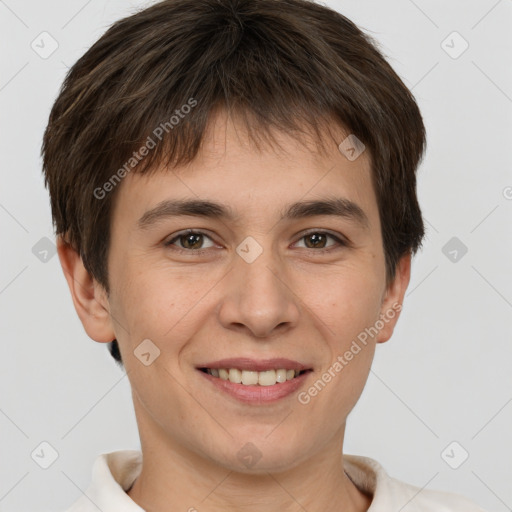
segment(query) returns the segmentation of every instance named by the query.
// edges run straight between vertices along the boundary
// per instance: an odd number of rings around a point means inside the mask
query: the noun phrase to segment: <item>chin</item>
[[[293,468],[306,458],[304,444],[299,442],[284,444],[284,441],[278,438],[271,440],[265,437],[268,433],[259,437],[254,435],[248,439],[230,439],[224,451],[213,456],[212,459],[227,469],[238,473],[255,475],[286,471]]]

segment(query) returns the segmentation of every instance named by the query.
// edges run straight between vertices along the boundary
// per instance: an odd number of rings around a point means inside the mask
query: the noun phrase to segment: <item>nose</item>
[[[253,261],[249,263],[239,256],[235,256],[232,269],[225,278],[225,291],[219,311],[219,320],[226,329],[237,330],[258,338],[269,338],[278,332],[282,334],[297,325],[300,316],[299,299],[293,292],[293,285],[289,281],[285,270],[273,255],[271,250],[265,250]]]

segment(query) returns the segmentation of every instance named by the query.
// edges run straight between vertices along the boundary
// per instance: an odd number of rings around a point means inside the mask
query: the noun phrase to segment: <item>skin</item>
[[[400,260],[394,281],[386,286],[384,256],[376,197],[371,183],[369,151],[350,162],[330,140],[327,155],[317,152],[314,145],[301,143],[283,134],[278,134],[280,149],[267,146],[257,150],[238,121],[220,113],[210,125],[198,157],[189,165],[144,176],[131,173],[123,180],[113,213],[111,246],[108,259],[110,295],[87,273],[78,254],[59,239],[58,253],[78,314],[90,338],[103,344],[117,338],[131,386],[144,460],[141,473],[128,494],[137,504],[149,511],[197,509],[201,511],[366,511],[372,501],[345,475],[342,453],[346,418],[361,395],[369,373],[376,344],[389,340],[399,315],[398,311],[351,361],[306,405],[299,403],[296,393],[268,405],[243,404],[212,386],[196,368],[197,364],[229,357],[275,358],[284,357],[306,363],[313,368],[300,392],[308,389],[351,345],[357,335],[402,301],[410,279],[410,254]],[[161,201],[172,198],[197,198],[214,200],[231,206],[239,216],[236,222],[193,216],[166,218],[144,232],[137,228],[138,218]],[[370,219],[367,230],[347,219],[327,215],[279,221],[280,211],[290,202],[331,197],[333,192],[357,203]],[[165,243],[187,228],[208,231],[194,246],[208,252],[197,256],[182,237],[166,248]],[[261,255],[249,264],[236,253],[236,247],[249,235],[264,249]],[[143,339],[151,339],[161,353],[148,367],[132,354]],[[328,238],[316,248],[303,231],[328,230],[351,241],[348,247]],[[255,445],[262,458],[249,469],[236,456],[248,441]],[[347,136],[341,129],[333,128],[339,144]]]

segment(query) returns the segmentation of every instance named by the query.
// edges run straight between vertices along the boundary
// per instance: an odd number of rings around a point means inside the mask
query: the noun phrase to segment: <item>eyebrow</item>
[[[235,221],[238,217],[230,206],[208,200],[190,199],[163,200],[153,208],[145,212],[138,221],[139,230],[147,230],[159,221],[169,218],[180,216],[197,216],[231,221]],[[346,198],[338,197],[333,197],[320,200],[313,200],[297,202],[287,205],[280,215],[280,220],[298,219],[324,215],[329,215],[343,218],[354,223],[364,229],[369,228],[369,220],[363,209],[354,202]]]

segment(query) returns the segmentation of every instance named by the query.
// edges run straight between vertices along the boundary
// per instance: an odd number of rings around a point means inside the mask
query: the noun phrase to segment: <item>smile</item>
[[[270,386],[289,381],[299,376],[307,370],[279,369],[271,369],[264,371],[241,370],[236,368],[201,368],[200,370],[216,378],[233,383],[248,386]]]

